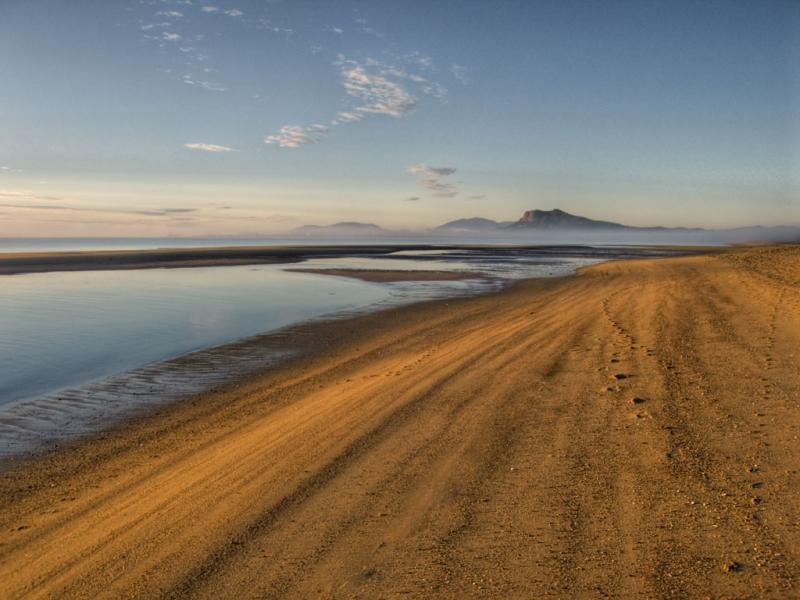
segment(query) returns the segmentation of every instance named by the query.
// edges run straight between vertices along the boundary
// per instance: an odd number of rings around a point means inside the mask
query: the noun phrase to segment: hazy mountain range
[[[609,221],[597,220],[568,213],[559,209],[547,210],[528,210],[516,221],[500,222],[481,217],[462,218],[448,222],[426,231],[405,231],[389,230],[372,223],[344,222],[325,226],[308,225],[294,229],[290,234],[309,237],[414,236],[434,235],[438,236],[480,238],[529,238],[533,241],[539,240],[554,241],[567,238],[571,241],[636,243],[657,242],[747,242],[770,241],[800,241],[800,225],[763,227],[758,225],[728,229],[712,229],[677,227],[637,227]]]

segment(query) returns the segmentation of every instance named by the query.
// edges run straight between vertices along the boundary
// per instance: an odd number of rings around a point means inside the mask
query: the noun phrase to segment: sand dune
[[[316,330],[316,352],[248,382],[179,404],[78,445],[14,466],[0,477],[0,595],[4,597],[467,597],[522,598],[793,597],[800,591],[800,247],[741,250],[713,256],[628,261],[598,265],[571,279],[527,281],[505,292],[480,298],[439,301],[323,325]]]

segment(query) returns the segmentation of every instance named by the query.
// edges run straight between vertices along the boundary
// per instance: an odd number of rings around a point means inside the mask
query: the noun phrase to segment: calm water
[[[220,346],[310,319],[357,312],[433,297],[476,293],[497,288],[518,277],[566,275],[599,259],[582,256],[543,256],[497,252],[406,252],[387,257],[323,259],[301,263],[305,267],[482,271],[491,278],[481,280],[379,284],[332,276],[286,272],[287,265],[243,266],[160,270],[76,272],[15,275],[0,278],[0,455],[27,450],[48,441],[90,431],[140,405],[196,391],[233,375],[262,367],[292,348],[271,345],[268,351],[256,340],[249,344]]]
[[[383,288],[347,279],[314,277],[284,271],[276,265],[271,266],[33,274],[3,278],[0,305],[0,405],[91,380],[205,347],[215,345],[324,314],[368,305],[385,298],[389,292]]]

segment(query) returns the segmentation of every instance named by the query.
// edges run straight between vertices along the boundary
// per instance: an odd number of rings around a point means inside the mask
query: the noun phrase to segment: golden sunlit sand
[[[469,299],[441,300],[318,325],[313,352],[253,379],[173,405],[69,447],[10,466],[0,478],[0,598],[243,597],[468,597],[517,598],[794,597],[800,587],[800,411],[800,246],[738,249],[714,255],[604,263],[569,278],[526,281],[500,293]]]

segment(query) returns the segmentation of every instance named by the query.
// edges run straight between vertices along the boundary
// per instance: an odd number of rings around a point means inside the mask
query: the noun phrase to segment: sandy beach
[[[169,406],[68,447],[11,464],[0,476],[0,598],[168,597],[411,598],[617,598],[796,597],[800,585],[800,246],[737,249],[712,255],[610,262],[588,268],[575,277],[525,281],[497,294],[424,303],[317,325],[307,353],[256,377]]]

